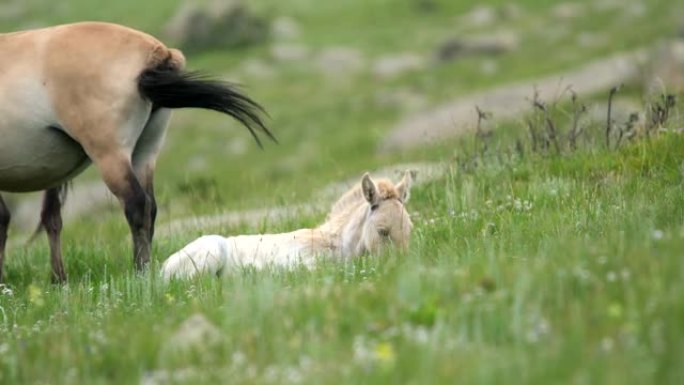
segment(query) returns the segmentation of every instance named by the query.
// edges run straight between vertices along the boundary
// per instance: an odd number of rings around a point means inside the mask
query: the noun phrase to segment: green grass
[[[571,33],[554,42],[544,33],[561,23],[547,18],[551,2],[525,0],[522,19],[502,20],[495,28],[520,31],[521,49],[494,60],[501,70],[489,76],[481,73],[482,58],[470,58],[381,82],[365,71],[334,82],[306,67],[275,63],[273,78],[249,77],[240,68],[245,57],[269,61],[268,45],[228,52],[215,52],[189,57],[190,66],[238,78],[253,97],[266,105],[280,143],[259,151],[242,129],[215,113],[190,111],[178,113],[161,156],[157,181],[161,224],[176,217],[307,201],[319,187],[376,167],[404,161],[441,160],[451,167],[447,177],[416,187],[408,206],[416,227],[407,253],[365,257],[349,263],[323,263],[316,271],[239,271],[225,280],[207,278],[165,286],[152,274],[133,273],[127,227],[120,210],[103,211],[65,226],[63,243],[69,285],[49,285],[47,246],[43,240],[28,248],[11,247],[6,262],[7,286],[0,287],[0,383],[96,384],[159,381],[170,375],[179,383],[390,383],[675,384],[684,379],[684,264],[684,186],[683,181],[684,137],[672,133],[626,145],[614,152],[590,145],[561,156],[526,153],[523,158],[497,158],[495,149],[474,168],[462,163],[478,144],[470,137],[404,153],[377,154],[377,143],[406,112],[377,102],[378,93],[406,89],[435,104],[483,88],[560,71],[615,52],[638,48],[673,34],[680,25],[682,6],[670,1],[650,1],[642,18],[626,19],[605,13],[563,22]],[[421,14],[412,1],[354,0],[336,2],[260,0],[254,6],[266,15],[290,15],[302,24],[301,43],[318,50],[330,46],[352,46],[371,59],[395,52],[430,53],[443,39],[471,31],[453,21],[478,1],[435,1],[438,10]],[[82,0],[56,3],[32,0],[30,13],[21,19],[0,21],[0,27],[7,30],[30,24],[93,19],[119,21],[157,34],[179,1],[118,2],[103,8]],[[199,312],[217,327],[218,333],[204,349],[177,353],[169,341],[184,320]],[[206,229],[226,233],[286,230],[321,222],[320,214],[280,222]],[[191,232],[176,237],[156,239],[153,271],[166,256],[200,234]],[[507,150],[522,133],[517,124],[502,123],[491,146]],[[602,33],[608,43],[594,48],[578,47],[575,36],[582,31]],[[231,142],[244,140],[248,145],[245,153],[230,153]],[[82,179],[98,177],[91,169]]]
[[[66,248],[72,281],[65,288],[45,285],[44,247],[14,254],[9,277],[13,294],[2,294],[0,381],[7,383],[131,383],[150,373],[186,369],[187,381],[228,380],[239,383],[448,383],[457,378],[467,383],[675,383],[680,379],[684,314],[682,253],[684,248],[684,187],[680,168],[684,153],[684,136],[673,134],[630,145],[618,152],[581,152],[566,158],[536,157],[506,166],[486,165],[474,173],[451,173],[447,178],[415,189],[410,206],[417,227],[408,253],[363,258],[348,264],[324,263],[317,271],[238,272],[225,281],[207,278],[164,286],[153,276],[131,275],[127,254],[128,248],[115,242],[69,239]],[[219,328],[221,337],[200,351],[178,354],[166,342],[185,319],[196,312],[204,315]],[[168,242],[159,247],[163,255],[174,250]]]

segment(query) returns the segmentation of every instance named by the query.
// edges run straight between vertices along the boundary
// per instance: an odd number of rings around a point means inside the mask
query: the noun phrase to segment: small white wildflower
[[[612,338],[608,337],[604,337],[601,341],[601,349],[605,352],[609,352],[613,349],[614,345],[614,342]]]
[[[309,356],[304,355],[299,358],[299,362],[298,364],[302,371],[310,371],[314,363],[314,359],[313,361]]]
[[[246,370],[245,373],[246,377],[249,379],[253,379],[257,377],[259,373],[259,372],[258,368],[254,365],[249,365]]]
[[[367,345],[365,338],[362,336],[355,336],[353,343],[353,358],[356,363],[364,365],[367,364],[371,361],[373,355],[372,352]]]
[[[3,284],[0,284],[0,293],[5,296],[12,297],[13,295],[13,290],[7,286]]]
[[[523,203],[518,199],[517,199],[513,202],[515,210],[519,211],[522,210],[523,206]]]
[[[534,323],[527,331],[525,335],[527,342],[533,344],[538,342],[545,336],[549,334],[550,330],[550,326],[549,321],[542,317],[534,321]]]
[[[539,334],[535,329],[531,329],[527,331],[526,336],[526,341],[531,344],[534,344],[538,342],[540,338],[539,339]]]
[[[609,271],[606,276],[607,281],[610,282],[615,282],[617,279],[617,274],[613,271]]]
[[[279,370],[277,367],[273,366],[268,366],[264,371],[264,378],[267,382],[272,383],[276,383],[279,379]]]
[[[652,238],[655,240],[660,240],[664,238],[664,232],[661,230],[660,230],[657,229],[652,232]]]
[[[285,383],[294,384],[298,384],[302,382],[304,378],[304,377],[298,368],[292,367],[286,367],[284,371]]]
[[[430,334],[427,328],[425,327],[421,326],[413,329],[412,337],[413,341],[419,344],[424,345],[428,343],[429,341]]]
[[[631,275],[630,271],[626,268],[623,268],[621,271],[621,276],[624,281],[628,281],[630,279]]]
[[[583,280],[588,280],[591,276],[590,272],[582,267],[583,266],[578,266],[574,268],[573,273],[575,276]]]
[[[397,336],[400,334],[400,330],[396,327],[390,327],[388,328],[382,332],[382,337],[386,339],[392,338]]]
[[[547,335],[550,331],[550,324],[548,320],[544,318],[541,318],[538,322],[536,326],[537,331],[542,335]]]
[[[231,357],[231,365],[235,367],[240,366],[242,366],[247,360],[245,354],[238,350],[238,351],[234,352]]]

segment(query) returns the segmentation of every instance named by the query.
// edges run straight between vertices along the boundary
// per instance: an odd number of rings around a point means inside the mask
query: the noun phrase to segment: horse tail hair
[[[224,113],[236,119],[248,129],[258,145],[262,147],[261,141],[257,135],[257,131],[264,132],[272,141],[277,142],[276,138],[266,126],[262,117],[266,113],[262,106],[241,92],[235,84],[210,78],[198,72],[190,72],[183,70],[184,61],[178,50],[169,50],[169,55],[165,60],[150,68],[145,69],[138,77],[138,88],[141,95],[153,102],[153,108],[199,108],[208,109]]]

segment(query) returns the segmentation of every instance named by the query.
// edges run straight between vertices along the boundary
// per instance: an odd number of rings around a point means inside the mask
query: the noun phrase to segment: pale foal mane
[[[370,251],[377,250],[389,241],[403,247],[407,246],[411,227],[410,219],[404,207],[404,202],[408,197],[412,176],[408,170],[400,183],[396,184],[387,179],[372,180],[367,172],[359,183],[342,195],[333,205],[325,222],[316,229],[321,236],[330,239],[335,251],[335,255],[343,257],[354,257]]]
[[[361,184],[357,182],[354,186],[340,197],[333,205],[327,217],[326,222],[346,222],[359,206],[363,205],[368,203],[364,197]],[[380,200],[395,199],[399,199],[399,193],[393,182],[387,179],[379,179],[375,181],[377,186]]]

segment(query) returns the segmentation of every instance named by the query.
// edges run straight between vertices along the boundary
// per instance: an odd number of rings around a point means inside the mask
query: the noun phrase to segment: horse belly
[[[0,191],[15,192],[25,192],[42,190],[57,186],[69,180],[85,169],[90,164],[90,160],[79,144],[63,132],[58,129],[50,127],[28,127],[6,126],[0,122]]]

